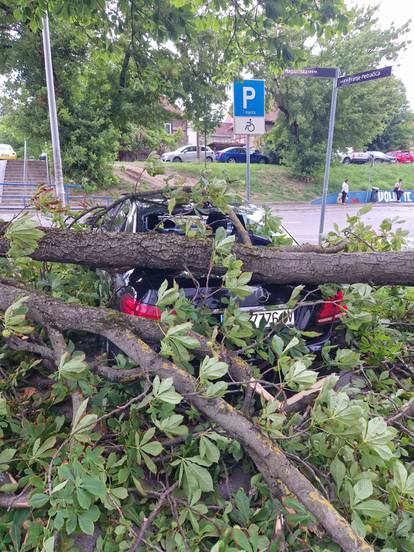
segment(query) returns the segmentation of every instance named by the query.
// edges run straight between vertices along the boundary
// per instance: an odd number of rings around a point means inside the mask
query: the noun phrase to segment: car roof
[[[0,148],[3,149],[13,149],[11,145],[7,144],[0,144]]]
[[[220,152],[224,152],[231,151],[237,149],[241,149],[239,148],[245,149],[245,146],[241,145],[239,146],[234,146],[230,147],[220,150]]]

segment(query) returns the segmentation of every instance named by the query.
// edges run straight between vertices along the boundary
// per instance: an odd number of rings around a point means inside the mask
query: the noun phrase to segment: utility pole
[[[54,171],[54,175],[56,194],[64,207],[66,204],[65,193],[64,189],[59,134],[54,85],[52,59],[51,52],[49,28],[49,21],[47,11],[43,20],[43,27],[42,31],[46,78],[48,97],[49,116],[50,122],[52,146]]]

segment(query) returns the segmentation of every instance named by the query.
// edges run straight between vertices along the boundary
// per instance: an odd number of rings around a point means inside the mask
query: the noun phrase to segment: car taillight
[[[159,307],[152,305],[142,303],[130,295],[125,293],[120,300],[120,308],[121,312],[135,316],[141,317],[154,320],[161,320],[161,311]]]
[[[339,290],[336,295],[327,299],[323,304],[316,321],[317,324],[327,324],[339,319],[340,315],[344,314],[347,309],[346,305],[342,304],[343,298],[343,292]]]

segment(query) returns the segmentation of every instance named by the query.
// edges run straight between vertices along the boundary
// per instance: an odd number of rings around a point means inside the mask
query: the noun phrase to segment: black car
[[[254,283],[254,278],[250,284],[251,294],[243,300],[238,299],[240,309],[249,313],[254,324],[269,326],[283,317],[283,321],[302,331],[312,331],[320,333],[317,337],[307,338],[306,343],[310,351],[318,352],[328,340],[332,340],[343,309],[340,303],[343,298],[342,292],[322,303],[320,292],[304,288],[302,294],[310,304],[291,310],[286,307],[295,285]],[[186,297],[197,306],[207,306],[218,318],[223,308],[223,299],[228,292],[221,288],[221,279],[210,277],[207,284],[205,275],[197,276],[197,286],[194,280],[194,276],[184,272],[138,268],[111,277],[115,291],[112,306],[128,314],[158,321],[162,313],[157,305],[158,290],[165,279],[172,287],[174,279]],[[234,234],[240,242],[236,229],[228,217],[213,207],[206,206],[202,214],[190,205],[179,205],[169,215],[167,201],[161,197],[147,198],[128,196],[104,215],[99,225],[107,231],[132,232],[155,232],[184,234],[183,227],[175,223],[185,217],[195,217],[214,232],[220,227],[224,228],[228,234]],[[257,207],[238,207],[234,210],[245,228],[251,220],[261,218]],[[252,244],[258,246],[270,245],[270,241],[266,238],[250,233]]]

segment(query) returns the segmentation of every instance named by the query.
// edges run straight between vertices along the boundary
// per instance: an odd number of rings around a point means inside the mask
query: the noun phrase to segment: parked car
[[[217,162],[238,163],[246,163],[247,156],[245,147],[230,147],[216,152],[215,158]],[[269,161],[268,157],[264,155],[258,150],[252,150],[250,153],[250,162],[253,163],[267,164]]]
[[[340,334],[336,331],[340,316],[344,312],[342,291],[323,303],[319,292],[309,288],[303,289],[302,294],[311,304],[293,310],[288,308],[287,303],[296,284],[264,284],[252,281],[250,285],[251,294],[246,298],[238,301],[241,310],[248,313],[252,322],[257,325],[269,326],[283,318],[286,323],[300,330],[317,332],[318,336],[306,338],[308,348],[312,351],[319,351],[326,342]],[[112,307],[131,315],[159,321],[162,313],[157,305],[158,289],[165,279],[172,287],[174,279],[186,297],[199,307],[208,307],[215,318],[220,319],[224,308],[223,301],[229,294],[221,288],[221,280],[216,277],[206,278],[206,274],[196,275],[198,281],[194,282],[194,275],[181,270],[160,270],[137,268],[111,276],[114,289]],[[240,242],[235,228],[228,216],[206,204],[202,214],[190,205],[177,205],[171,216],[168,211],[168,201],[159,196],[144,200],[129,197],[109,211],[101,222],[100,228],[114,232],[158,232],[166,234],[184,234],[182,227],[182,217],[195,217],[214,232],[220,227],[224,228],[229,235],[234,234]],[[250,222],[255,223],[264,217],[264,210],[254,206],[234,208],[245,229]],[[270,244],[269,239],[250,233],[252,243],[257,246],[266,246]],[[181,226],[177,223],[178,216],[181,221]],[[92,225],[96,224],[92,219]]]
[[[347,153],[343,156],[342,161],[343,164],[349,164],[353,163],[358,164],[362,164],[372,162],[377,163],[381,163],[385,162],[390,163],[395,163],[396,161],[395,157],[388,155],[378,151],[368,151],[364,152],[357,152]]]
[[[16,153],[10,145],[6,144],[0,144],[0,160],[13,160],[17,159],[17,155]]]
[[[404,164],[410,163],[414,163],[414,155],[408,150],[399,150],[397,151],[393,151],[387,152],[387,155],[395,158],[397,162]]]
[[[197,147],[192,145],[187,145],[179,148],[171,152],[167,152],[161,155],[161,161],[168,162],[193,162],[197,161]],[[206,146],[200,146],[200,159],[202,162],[205,158],[207,162],[214,162],[214,152],[210,147]]]

